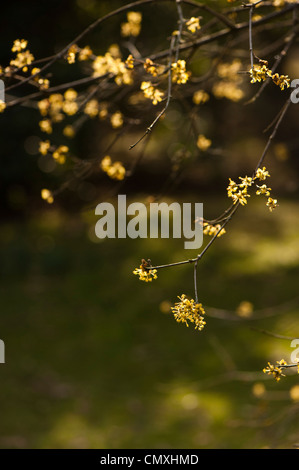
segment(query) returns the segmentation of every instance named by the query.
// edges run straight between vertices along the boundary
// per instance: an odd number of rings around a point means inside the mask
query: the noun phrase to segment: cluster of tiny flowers
[[[153,105],[157,105],[158,103],[162,101],[164,94],[163,92],[153,86],[153,84],[149,81],[143,81],[140,87],[143,92],[144,96],[152,101]]]
[[[54,198],[51,192],[47,189],[42,189],[41,192],[41,198],[47,202],[47,203],[52,204],[54,202]]]
[[[126,171],[121,162],[116,162],[112,163],[110,156],[105,156],[101,162],[101,168],[111,179],[122,180],[124,179]]]
[[[256,195],[265,195],[268,199],[266,204],[270,211],[274,210],[278,205],[277,200],[270,197],[270,193],[271,189],[266,184],[260,185],[262,186],[257,185],[256,180],[262,181],[271,176],[264,166],[263,168],[258,168],[256,172],[254,177],[250,177],[246,176],[244,177],[239,177],[242,183],[237,183],[231,179],[228,187],[227,188],[228,193],[228,197],[232,198],[235,205],[238,201],[242,205],[247,204],[247,200],[250,196],[248,193],[248,188],[256,183]]]
[[[51,145],[49,140],[45,140],[47,141],[40,141],[39,146],[39,153],[42,155],[47,155],[50,149]]]
[[[188,322],[193,323],[195,328],[200,331],[203,329],[206,323],[203,316],[205,312],[201,304],[197,303],[192,299],[191,300],[187,299],[186,294],[181,294],[183,295],[179,296],[180,302],[175,303],[175,306],[171,308],[173,314],[176,321],[179,322],[185,323],[187,327],[189,326]]]
[[[2,100],[0,100],[0,113],[2,113],[6,108],[6,103]]]
[[[206,103],[209,99],[210,98],[208,93],[206,91],[202,90],[197,90],[193,95],[193,100],[194,104],[198,105]]]
[[[203,225],[203,233],[204,235],[215,236],[217,233],[217,237],[219,237],[225,234],[226,232],[224,228],[222,230],[220,224],[213,225],[208,223],[209,222],[204,222]]]
[[[136,37],[140,34],[141,28],[142,15],[140,12],[136,12],[132,11],[127,13],[127,22],[121,24],[121,34],[124,38],[125,37],[131,36]]]
[[[268,63],[265,61],[261,61],[261,63],[253,66],[249,71],[251,79],[251,83],[254,83],[264,81],[268,78],[271,78],[274,84],[280,87],[281,90],[284,90],[285,86],[287,89],[290,85],[290,81],[289,77],[284,75],[280,75],[277,73],[273,74],[273,73],[268,67]]]
[[[110,74],[113,76],[116,83],[119,86],[123,84],[128,85],[132,84],[133,81],[131,72],[128,68],[126,62],[123,62],[120,57],[114,55],[110,52],[106,52],[105,56],[97,56],[93,62],[92,66],[94,71],[93,74],[94,77],[101,76],[106,74]]]
[[[110,122],[112,127],[116,129],[122,127],[124,121],[123,120],[123,116],[121,112],[119,111],[117,111],[111,115],[110,118]]]
[[[66,160],[66,155],[68,154],[69,150],[69,148],[65,145],[61,145],[57,147],[57,148],[53,153],[52,155],[54,159],[55,160],[60,164],[64,164]]]
[[[145,269],[143,265],[140,265],[140,267],[135,269],[133,272],[133,274],[138,275],[140,280],[147,282],[151,282],[154,278],[154,280],[157,279],[157,270],[155,269]]]
[[[235,59],[230,63],[220,63],[217,68],[217,74],[220,80],[216,82],[213,86],[212,92],[217,99],[225,98],[233,102],[237,102],[243,98],[244,94],[241,88],[239,88],[238,83],[242,80],[239,72],[241,68],[241,62],[239,59]]]
[[[85,61],[91,58],[93,54],[93,52],[90,47],[88,45],[83,48],[80,48],[77,44],[73,44],[68,50],[66,55],[66,59],[70,64],[75,63],[77,57],[79,61]]]
[[[154,64],[154,63],[151,59],[147,58],[145,61],[144,66],[145,71],[155,77],[160,73],[164,72],[164,68],[165,67]]]
[[[196,17],[191,17],[186,23],[187,29],[192,33],[194,33],[201,28],[200,23],[200,18]]]
[[[77,96],[77,92],[71,88],[65,91],[64,95],[58,93],[52,94],[48,97],[38,102],[38,106],[40,113],[45,119],[39,122],[40,128],[43,132],[45,132],[49,134],[52,133],[52,123],[60,122],[65,118],[65,114],[71,116],[75,114],[78,110],[78,105],[76,101]]]
[[[178,61],[171,64],[172,76],[172,81],[175,83],[180,84],[184,84],[188,81],[190,74],[191,73],[186,71],[186,64],[185,60],[178,60]]]
[[[205,151],[211,146],[212,142],[211,140],[207,138],[202,134],[201,133],[198,137],[197,142],[197,146],[200,150]]]
[[[282,373],[283,367],[287,365],[287,362],[283,359],[279,360],[281,361],[277,361],[277,365],[274,365],[269,362],[267,367],[263,369],[263,372],[268,374],[269,375],[273,375],[275,380],[278,382],[281,378],[282,376],[286,376]]]
[[[18,40],[20,39],[16,39],[13,44],[12,51],[13,52],[17,53],[15,59],[10,60],[10,65],[19,68],[21,68],[25,73],[28,69],[28,65],[29,65],[34,61],[34,57],[31,53],[27,48],[28,41],[24,39]]]

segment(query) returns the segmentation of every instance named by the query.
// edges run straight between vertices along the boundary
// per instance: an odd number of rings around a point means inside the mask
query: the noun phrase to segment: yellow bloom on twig
[[[175,306],[171,308],[173,314],[176,321],[179,322],[185,323],[188,328],[189,322],[194,324],[195,329],[201,331],[204,327],[206,323],[204,319],[205,310],[200,303],[196,303],[193,299],[189,300],[184,293],[180,296],[178,296],[180,302],[175,303]]]
[[[147,282],[152,282],[153,279],[157,279],[157,270],[155,269],[145,269],[144,265],[142,263],[139,268],[135,268],[135,269],[133,272],[133,274],[138,275],[140,280]]]
[[[280,377],[285,376],[282,372],[283,368],[287,365],[287,362],[283,359],[279,360],[281,361],[277,361],[277,365],[276,366],[268,362],[268,366],[267,367],[263,369],[263,372],[268,374],[269,375],[273,375],[274,379],[278,382],[282,378]]]
[[[187,28],[190,32],[194,33],[201,28],[200,23],[200,18],[198,17],[191,17],[186,23]]]

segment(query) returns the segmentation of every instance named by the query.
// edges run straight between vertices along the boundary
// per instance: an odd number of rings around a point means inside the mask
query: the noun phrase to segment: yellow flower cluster
[[[99,104],[97,100],[95,99],[91,99],[93,100],[88,101],[85,106],[84,109],[84,113],[88,115],[89,117],[93,118],[97,116],[99,111]]]
[[[278,382],[281,378],[282,376],[286,376],[282,373],[283,367],[283,366],[287,365],[287,362],[283,359],[279,360],[281,361],[277,361],[277,365],[276,366],[268,362],[268,367],[264,368],[263,371],[263,372],[268,374],[269,375],[273,375],[275,380]]]
[[[0,113],[4,112],[4,111],[6,108],[6,103],[2,100],[0,100]]]
[[[172,80],[174,83],[181,84],[185,84],[188,80],[191,73],[186,71],[186,64],[185,60],[178,60],[178,61],[171,64],[172,76]]]
[[[147,282],[152,282],[153,279],[157,279],[157,270],[155,269],[145,269],[143,265],[140,265],[140,268],[135,268],[135,271],[134,269],[133,274],[138,275],[140,280]]]
[[[285,86],[287,89],[290,85],[290,81],[289,77],[284,75],[280,75],[277,73],[273,74],[273,73],[268,67],[268,61],[260,61],[260,63],[253,66],[249,71],[251,79],[251,83],[254,83],[264,81],[268,78],[271,78],[274,84],[280,87],[281,90],[284,90]]]
[[[152,101],[153,105],[157,105],[158,103],[162,101],[164,94],[163,92],[153,86],[153,84],[149,81],[143,81],[140,87],[143,92],[144,96]]]
[[[112,163],[110,156],[105,156],[101,162],[101,168],[111,179],[122,180],[124,179],[126,171],[122,164],[119,161]]]
[[[106,74],[110,74],[113,76],[116,83],[119,86],[123,84],[129,85],[133,83],[132,76],[132,72],[127,68],[126,62],[122,62],[121,58],[113,56],[111,52],[106,52],[105,56],[97,56],[93,62],[92,66],[94,71],[93,74],[94,77],[101,76]]]
[[[260,185],[262,186],[257,185],[256,180],[262,181],[271,176],[264,166],[263,168],[258,168],[253,178],[247,176],[243,177],[239,177],[242,183],[237,183],[231,179],[228,187],[227,188],[228,193],[228,197],[232,198],[235,205],[238,201],[242,205],[247,204],[247,200],[250,196],[248,193],[248,188],[254,184],[256,184],[257,190],[256,191],[256,195],[264,195],[268,197],[266,205],[268,206],[270,211],[274,210],[278,205],[277,200],[270,197],[269,198],[271,189],[266,184]]]
[[[47,141],[40,141],[39,146],[39,153],[42,155],[47,155],[50,149],[51,145],[49,140],[45,140]]]
[[[18,40],[20,39],[16,39],[14,42],[11,51],[17,53],[15,58],[10,61],[10,65],[19,68],[21,68],[25,73],[28,69],[28,65],[29,65],[34,61],[34,57],[31,53],[27,48],[28,41],[24,39]]]
[[[132,54],[129,54],[129,55],[126,60],[125,63],[125,65],[128,67],[126,68],[133,69],[134,67],[134,58]]]
[[[123,123],[124,122],[122,113],[119,111],[117,111],[111,115],[110,120],[111,126],[116,129],[122,127]]]
[[[213,87],[212,91],[215,97],[219,99],[225,98],[230,100],[236,102],[243,98],[244,94],[241,88],[239,88],[238,84],[241,80],[241,76],[237,73],[241,70],[241,62],[238,58],[229,63],[222,63],[218,65],[217,70],[217,74],[220,80],[215,83]]]
[[[41,89],[48,89],[50,85],[50,83],[48,79],[40,77],[39,73],[40,71],[41,70],[37,67],[33,67],[31,71],[31,75],[34,75],[33,80],[39,85]]]
[[[140,34],[141,28],[142,14],[139,12],[137,12],[132,11],[127,13],[127,22],[121,24],[121,35],[125,37],[131,36],[136,37]]]
[[[54,198],[51,192],[47,189],[42,189],[41,192],[41,197],[42,199],[47,201],[50,205],[51,204],[54,202]]]
[[[75,63],[77,55],[79,61],[83,61],[87,60],[92,57],[93,53],[92,49],[88,45],[83,48],[80,48],[77,44],[73,44],[68,50],[66,56],[66,60],[67,60],[69,64],[71,64]]]
[[[39,122],[39,124],[42,131],[50,134],[52,131],[52,123],[60,122],[65,118],[64,114],[69,115],[74,115],[78,110],[78,105],[76,101],[77,96],[77,92],[71,88],[65,91],[64,95],[58,93],[52,94],[48,97],[38,102],[38,106],[40,113],[45,119]]]
[[[57,148],[53,153],[53,158],[60,164],[64,164],[66,160],[66,156],[69,151],[69,148],[65,145],[61,145],[57,147]]]
[[[203,225],[203,234],[205,235],[214,236],[218,233],[217,237],[219,237],[225,234],[226,232],[224,228],[222,230],[220,224],[213,225],[208,223],[209,222],[204,222]]]
[[[195,328],[200,331],[203,329],[206,323],[203,316],[205,314],[205,310],[203,309],[202,304],[196,303],[192,298],[191,300],[187,299],[185,294],[180,295],[182,296],[178,296],[180,302],[175,303],[175,306],[171,308],[173,314],[176,321],[179,322],[185,323],[187,327],[189,326],[188,322],[193,323]]]
[[[205,151],[211,146],[212,142],[211,140],[207,138],[202,134],[201,133],[198,137],[197,142],[197,146],[200,150]]]
[[[203,90],[197,90],[193,95],[193,102],[197,105],[203,104],[204,103],[208,101],[209,99],[210,98],[208,93]]]
[[[145,71],[155,77],[164,70],[164,67],[155,65],[153,61],[151,59],[147,58],[145,61],[144,66]]]
[[[200,23],[200,19],[197,17],[191,17],[186,23],[187,29],[192,33],[194,33],[201,28]]]

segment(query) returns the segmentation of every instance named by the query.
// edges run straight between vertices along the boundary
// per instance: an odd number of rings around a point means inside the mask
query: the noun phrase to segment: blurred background
[[[1,152],[0,338],[5,342],[5,364],[0,365],[1,387],[0,448],[292,448],[299,445],[298,424],[299,396],[298,374],[293,369],[278,383],[261,371],[267,364],[283,358],[290,363],[291,339],[299,337],[298,324],[299,225],[298,210],[298,111],[295,104],[290,107],[264,163],[271,173],[270,186],[280,206],[271,214],[262,199],[252,197],[247,206],[240,209],[227,227],[227,233],[217,241],[198,265],[198,295],[206,310],[206,326],[200,333],[175,322],[169,308],[183,292],[193,298],[193,269],[189,265],[159,271],[157,280],[145,284],[132,274],[142,258],[150,258],[154,265],[176,262],[197,255],[184,250],[183,241],[174,239],[100,240],[95,236],[95,205],[102,201],[116,202],[116,194],[126,194],[129,201],[150,202],[154,200],[204,203],[204,218],[214,219],[230,205],[226,195],[228,179],[252,173],[270,134],[264,131],[282,107],[288,94],[270,85],[255,103],[245,104],[258,90],[259,84],[251,85],[247,76],[240,74],[243,100],[236,102],[211,95],[208,103],[196,108],[191,98],[197,89],[212,89],[209,80],[202,81],[220,55],[224,63],[238,57],[244,71],[249,67],[248,36],[246,29],[234,43],[219,41],[198,49],[190,61],[192,76],[189,88],[177,90],[166,116],[143,143],[129,152],[128,147],[141,136],[158,110],[151,105],[134,109],[127,97],[115,100],[124,115],[138,120],[138,126],[125,128],[110,154],[135,172],[119,184],[100,171],[86,179],[76,179],[48,205],[40,196],[43,187],[55,191],[73,176],[71,165],[55,165],[38,153],[39,140],[46,140],[38,125],[40,116],[36,106],[19,105],[0,114]],[[11,48],[15,39],[26,38],[36,59],[55,54],[96,19],[125,3],[117,1],[78,0],[74,1],[20,2],[6,5],[1,20],[2,40],[0,44],[1,65],[6,66],[12,58]],[[137,8],[143,13],[142,32],[133,44],[145,57],[168,48],[171,32],[177,28],[176,11],[169,2]],[[86,160],[102,154],[119,132],[107,124],[92,119],[85,122],[71,141],[62,136],[59,125],[49,138],[59,144],[67,144],[78,158]],[[132,48],[120,34],[120,24],[127,19],[123,13],[112,18],[83,39],[82,47],[88,43],[96,54],[103,54],[113,44],[118,43],[125,58]],[[257,30],[254,36],[256,54],[272,63],[282,48],[289,24],[286,17],[283,24]],[[59,61],[48,71],[51,85],[56,86],[84,76],[79,65]],[[298,44],[294,42],[278,71],[298,78]],[[212,141],[206,152],[197,148],[194,134],[203,134]],[[25,86],[12,91],[10,98],[21,97],[31,90]],[[195,8],[184,6],[185,18],[199,14]],[[216,9],[227,8],[227,2],[206,2]],[[208,14],[200,12],[202,24],[211,19]],[[238,22],[248,20],[245,12],[237,15]]]

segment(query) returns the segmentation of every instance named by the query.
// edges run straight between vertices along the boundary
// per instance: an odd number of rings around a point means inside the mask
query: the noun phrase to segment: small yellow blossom
[[[259,168],[256,170],[255,177],[261,181],[265,180],[268,177],[270,177],[270,175],[268,171],[267,172],[266,167],[262,167],[264,168]]]
[[[101,162],[101,167],[102,169],[111,179],[122,180],[124,179],[126,171],[121,162],[116,162],[112,163],[110,156],[105,156]]]
[[[240,60],[239,59],[235,59],[230,63],[220,63],[217,67],[217,74],[220,78],[235,82],[240,80],[240,75],[237,73],[240,71],[242,64]]]
[[[163,100],[164,93],[162,92],[158,89],[154,87],[150,81],[143,81],[141,84],[140,89],[142,90],[145,97],[151,100],[153,105],[156,105]]]
[[[78,60],[80,61],[84,61],[89,59],[92,55],[93,53],[90,47],[88,45],[83,48],[79,50],[78,56]]]
[[[140,86],[140,88],[143,92],[144,96],[152,101],[153,105],[155,105],[159,103],[163,99],[164,93],[153,86],[151,82],[142,82]]]
[[[10,61],[10,65],[18,68],[22,68],[22,69],[25,73],[28,69],[27,65],[29,65],[34,61],[34,57],[33,54],[31,54],[29,50],[26,50],[26,51],[18,53],[15,59],[13,59]]]
[[[93,100],[88,101],[86,105],[85,104],[84,113],[86,114],[90,117],[93,118],[97,116],[98,114],[99,109],[98,108],[98,101],[95,99],[91,99]]]
[[[293,385],[295,386],[291,387],[290,392],[289,390],[290,397],[293,401],[298,402],[299,402],[299,385]]]
[[[64,164],[66,160],[66,156],[69,151],[69,149],[68,147],[64,145],[60,145],[53,153],[53,158],[60,164]]]
[[[205,136],[201,134],[201,135],[198,136],[197,142],[197,146],[200,150],[205,151],[211,146],[212,142],[211,140],[205,137]]]
[[[233,204],[236,204],[238,201],[241,205],[245,205],[247,204],[247,200],[246,198],[250,197],[250,196],[247,191],[247,186],[244,185],[244,182],[240,184],[238,184],[234,181],[230,179],[230,182],[228,188],[227,186],[228,197],[232,198],[233,200]]]
[[[77,91],[72,88],[68,88],[64,93],[64,99],[68,101],[74,101],[76,99],[78,94]]]
[[[280,87],[281,90],[284,90],[285,86],[286,88],[290,87],[290,79],[289,77],[284,75],[280,75],[277,73],[275,73],[272,77],[273,82]]]
[[[158,75],[160,67],[157,67],[151,59],[147,58],[145,61],[144,66],[145,71],[155,77]]]
[[[41,121],[40,120],[39,124],[41,131],[46,133],[51,134],[53,130],[52,126],[51,121],[50,119],[45,119]]]
[[[20,39],[16,39],[13,44],[12,51],[13,52],[20,52],[27,47],[28,41],[24,39],[18,40]]]
[[[106,118],[108,114],[108,108],[107,104],[103,102],[99,104],[99,114],[98,114],[100,119],[102,119],[102,120]]]
[[[50,106],[50,101],[46,98],[44,99],[37,102],[39,103],[37,103],[40,113],[42,116],[46,116],[48,113]]]
[[[269,206],[269,210],[272,212],[277,206],[278,208],[278,203],[277,199],[272,199],[274,198],[269,197],[267,202],[266,204],[268,208]]]
[[[133,69],[134,67],[134,59],[132,54],[130,54],[127,58],[125,62],[126,66],[130,69]]]
[[[245,301],[240,302],[236,310],[237,315],[243,318],[248,318],[252,316],[253,310],[253,305],[251,302],[247,301],[243,300]]]
[[[186,23],[187,28],[190,32],[194,33],[198,30],[199,30],[201,26],[200,27],[200,22],[198,17],[191,17]]]
[[[72,125],[69,125],[65,126],[63,130],[63,134],[67,137],[71,138],[75,136],[75,131],[73,126]]]
[[[141,28],[142,14],[139,12],[137,12],[132,11],[127,13],[127,22],[121,24],[121,35],[125,37],[132,36],[136,37],[140,34]]]
[[[179,60],[176,62],[171,64],[172,76],[172,81],[175,83],[180,84],[184,84],[188,81],[190,74],[191,73],[186,71],[186,64],[185,60]]]
[[[205,235],[214,236],[218,233],[217,237],[220,237],[226,233],[226,230],[223,228],[222,230],[220,224],[213,225],[208,223],[209,222],[204,222],[203,225],[203,234]]]
[[[189,300],[184,293],[180,296],[178,296],[180,302],[175,303],[175,306],[171,308],[173,314],[176,321],[179,322],[185,323],[187,327],[189,326],[188,322],[193,323],[196,329],[200,331],[203,329],[206,323],[204,319],[205,310],[200,303],[196,303],[193,299]]]
[[[209,94],[203,90],[197,90],[193,95],[193,102],[197,105],[203,104],[209,100]]]
[[[0,113],[4,112],[4,111],[6,108],[6,103],[2,100],[0,100]]]
[[[47,189],[42,189],[41,192],[41,197],[42,199],[47,201],[50,205],[51,204],[54,202],[54,198],[51,192]]]
[[[135,271],[134,269],[133,274],[138,275],[140,280],[147,282],[152,282],[153,279],[157,279],[157,270],[155,269],[145,269],[143,265],[140,265],[140,268],[135,268]]]
[[[264,384],[257,382],[258,383],[254,383],[252,387],[252,392],[254,396],[258,398],[262,397],[266,393],[266,389],[264,385]]]
[[[126,63],[121,61],[120,57],[114,57],[108,52],[103,56],[97,56],[93,62],[92,66],[94,71],[93,76],[101,76],[109,73],[113,75],[115,81],[119,86],[123,84],[127,85],[132,84],[132,71],[127,69]]]
[[[123,116],[121,112],[120,111],[116,111],[118,112],[113,113],[110,118],[110,122],[113,128],[117,129],[118,128],[122,127],[123,123]]]
[[[262,195],[269,196],[270,194],[271,188],[267,187],[267,185],[265,184],[261,185],[263,186],[258,186],[257,184],[257,188],[259,188],[256,192],[257,195]]]
[[[234,102],[238,102],[239,101],[243,98],[244,94],[244,93],[234,82],[226,81],[220,81],[216,83],[215,83],[212,90],[213,93],[216,98],[219,99],[225,98],[230,100]]]
[[[79,49],[77,45],[75,44],[73,44],[68,50],[67,52],[66,59],[67,60],[69,64],[73,64],[75,62],[76,58],[76,54],[78,53]]]
[[[62,109],[64,112],[66,114],[70,116],[75,115],[78,110],[78,104],[74,101],[70,101],[66,100],[63,102]]]
[[[49,140],[45,140],[47,141],[40,141],[39,146],[39,153],[41,153],[41,155],[47,155],[48,152],[50,148],[50,144],[51,145]]]
[[[253,66],[249,71],[251,79],[251,83],[254,83],[264,81],[268,78],[272,78],[272,71],[268,69],[267,65],[264,62],[263,65],[259,64],[253,65]]]
[[[269,362],[267,367],[263,369],[263,372],[268,374],[269,375],[273,375],[275,379],[277,382],[280,381],[281,377],[286,375],[282,374],[283,366],[287,365],[287,362],[283,359],[279,360],[281,361],[277,361],[277,366],[273,365]]]

